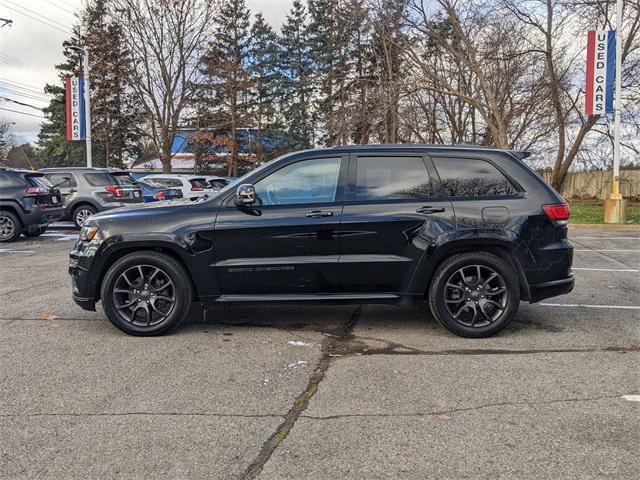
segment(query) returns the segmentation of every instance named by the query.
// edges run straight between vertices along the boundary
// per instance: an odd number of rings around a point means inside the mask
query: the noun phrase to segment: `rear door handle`
[[[305,216],[309,218],[315,218],[328,217],[333,215],[333,211],[327,211],[315,210],[317,211],[312,211],[306,214]]]
[[[445,211],[445,209],[441,207],[437,207],[426,206],[416,209],[417,214],[418,213],[428,214],[435,213],[440,213]]]

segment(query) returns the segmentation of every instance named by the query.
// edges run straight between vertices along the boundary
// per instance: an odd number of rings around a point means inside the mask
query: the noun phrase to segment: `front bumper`
[[[96,311],[95,304],[96,303],[95,299],[91,298],[87,298],[78,296],[74,293],[73,292],[72,297],[75,303],[85,310],[92,311]]]
[[[99,242],[85,242],[79,239],[75,245],[73,250],[69,253],[69,261],[68,272],[71,276],[72,282],[72,297],[75,303],[86,310],[95,311],[96,295],[97,290],[96,285],[97,277],[96,272],[98,268],[95,261],[95,255],[99,246]]]
[[[530,285],[530,303],[534,303],[549,298],[569,293],[573,290],[575,282],[573,275],[571,277],[533,285]]]

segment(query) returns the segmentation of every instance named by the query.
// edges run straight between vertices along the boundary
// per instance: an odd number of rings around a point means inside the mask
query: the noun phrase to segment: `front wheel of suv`
[[[519,280],[514,268],[506,261],[495,255],[483,252],[457,254],[446,260],[439,266],[433,278],[428,297],[431,311],[440,324],[452,332],[462,337],[479,338],[492,336],[506,327],[516,314],[520,302]]]
[[[115,326],[129,334],[141,336],[160,335],[177,326],[188,314],[193,297],[193,291],[189,276],[181,264],[169,256],[157,252],[143,251],[127,255],[116,261],[106,274],[101,287],[101,299],[106,315]]]
[[[6,243],[15,241],[21,234],[22,230],[22,226],[16,215],[8,211],[0,211],[0,243]]]

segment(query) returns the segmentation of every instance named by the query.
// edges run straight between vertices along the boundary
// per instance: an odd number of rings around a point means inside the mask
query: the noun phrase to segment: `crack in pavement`
[[[373,417],[391,417],[411,417],[430,416],[450,414],[473,411],[488,408],[504,406],[529,406],[544,405],[560,403],[582,402],[595,401],[606,399],[621,398],[623,394],[617,394],[615,395],[610,395],[594,397],[576,398],[550,400],[546,401],[526,402],[502,402],[482,405],[478,406],[426,412],[377,414],[376,413],[364,414],[344,414],[321,416],[301,415],[302,418],[314,420],[328,420],[346,418]]]
[[[261,472],[275,450],[285,440],[300,416],[307,408],[310,400],[316,393],[320,383],[324,378],[332,359],[330,355],[332,343],[351,337],[352,331],[362,312],[362,304],[353,312],[348,322],[340,326],[332,332],[332,336],[323,340],[322,355],[305,389],[295,400],[292,406],[285,416],[283,421],[272,435],[263,445],[257,457],[248,467],[240,478],[244,480],[255,479]]]

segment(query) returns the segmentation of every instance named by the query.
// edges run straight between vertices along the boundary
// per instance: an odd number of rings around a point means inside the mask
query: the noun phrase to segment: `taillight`
[[[26,191],[27,196],[28,195],[32,195],[47,194],[50,192],[47,188],[43,187],[28,187]]]
[[[548,217],[551,221],[567,221],[570,217],[570,209],[568,204],[565,203],[561,204],[555,204],[543,205],[543,209]]]
[[[165,194],[162,192],[158,192],[153,195],[153,198],[157,200],[164,200],[165,198]]]
[[[201,187],[192,186],[191,191],[203,191],[203,188]]]
[[[122,189],[120,187],[116,186],[108,186],[104,188],[107,192],[112,193],[114,197],[122,197],[123,195]]]

